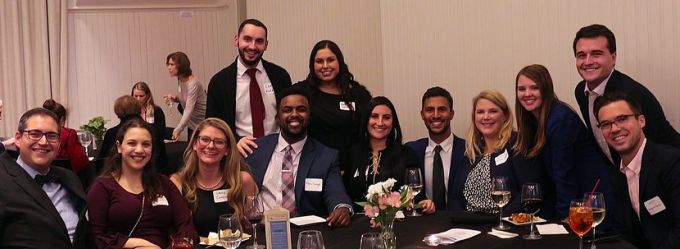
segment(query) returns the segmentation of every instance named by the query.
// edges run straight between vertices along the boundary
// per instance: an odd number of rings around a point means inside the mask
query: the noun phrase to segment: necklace
[[[222,181],[222,176],[220,176],[220,178],[217,182],[217,183],[210,187],[206,187],[202,184],[201,184],[200,180],[197,179],[197,184],[199,187],[200,188],[206,190],[212,190],[218,187]]]

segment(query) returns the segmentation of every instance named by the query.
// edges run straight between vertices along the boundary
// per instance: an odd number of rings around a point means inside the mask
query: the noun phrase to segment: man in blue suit
[[[309,124],[309,94],[304,88],[287,88],[278,95],[278,108],[277,120],[281,133],[268,135],[256,140],[257,148],[247,160],[252,169],[253,176],[260,189],[266,211],[275,207],[283,207],[289,210],[293,216],[309,215],[328,216],[326,220],[329,226],[345,226],[349,225],[353,212],[350,198],[347,194],[341,178],[337,151],[329,148],[317,141],[307,136],[307,128]]]
[[[450,93],[446,90],[437,86],[429,89],[423,94],[422,101],[421,116],[428,131],[428,138],[424,138],[405,144],[414,150],[420,159],[421,170],[424,174],[424,192],[427,198],[433,201],[436,209],[441,210],[450,209],[447,201],[453,193],[448,191],[449,186],[453,186],[453,182],[458,166],[464,160],[465,140],[454,135],[451,130],[450,123],[454,116],[453,103],[453,99]],[[427,212],[428,207],[424,207],[425,211]]]
[[[651,125],[640,105],[635,101],[633,97],[622,92],[609,92],[596,99],[594,105],[598,126],[602,131],[608,145],[620,155],[621,160],[616,162],[617,167],[612,176],[617,202],[615,207],[617,211],[614,228],[627,240],[639,248],[680,248],[680,150],[648,140],[645,127]]]

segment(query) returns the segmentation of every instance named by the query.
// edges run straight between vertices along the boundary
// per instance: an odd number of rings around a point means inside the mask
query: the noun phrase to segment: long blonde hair
[[[198,140],[198,136],[202,130],[209,126],[217,129],[223,132],[227,138],[228,154],[224,156],[220,162],[220,170],[222,173],[222,178],[229,184],[230,188],[227,195],[228,199],[228,204],[234,209],[234,213],[241,219],[244,219],[243,210],[243,184],[240,177],[241,171],[246,171],[246,166],[238,151],[233,133],[227,124],[220,119],[214,118],[208,118],[201,122],[192,136],[183,157],[185,164],[177,173],[183,187],[185,199],[195,213],[199,204],[196,196],[199,159],[194,147]]]
[[[476,159],[477,155],[483,154],[483,149],[487,147],[480,131],[476,128],[475,121],[475,114],[476,106],[479,100],[484,99],[490,101],[499,107],[506,118],[499,134],[498,140],[490,147],[495,151],[501,151],[509,141],[511,137],[513,129],[513,114],[509,107],[506,99],[499,91],[492,89],[488,89],[481,92],[473,98],[472,105],[471,119],[472,121],[470,125],[466,140],[466,147],[465,154],[472,163]]]
[[[134,96],[134,90],[140,90],[144,92],[147,96],[146,100],[144,103],[140,103],[145,110],[146,115],[150,116],[154,116],[154,109],[155,105],[152,94],[149,87],[145,82],[141,81],[138,81],[133,87],[131,91],[131,96],[135,97]]]

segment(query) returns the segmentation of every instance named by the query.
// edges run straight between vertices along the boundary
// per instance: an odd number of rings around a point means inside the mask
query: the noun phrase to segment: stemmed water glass
[[[585,193],[583,197],[587,204],[592,208],[593,216],[593,220],[592,229],[593,233],[592,240],[591,249],[596,249],[595,240],[596,231],[596,226],[600,224],[603,220],[606,214],[605,201],[603,194],[598,192],[591,193]]]
[[[499,230],[507,230],[511,228],[504,224],[502,220],[503,215],[502,214],[502,208],[509,202],[511,195],[508,185],[508,178],[504,176],[496,176],[492,178],[492,186],[491,195],[492,199],[499,207],[499,225],[492,229]]]
[[[540,184],[536,183],[527,183],[522,186],[521,198],[522,204],[524,208],[530,215],[530,234],[523,236],[524,239],[531,240],[537,240],[542,238],[542,236],[536,233],[536,230],[534,224],[534,214],[538,212],[542,203],[542,196]]]
[[[221,246],[227,249],[234,249],[238,247],[241,243],[243,234],[242,229],[240,222],[238,218],[232,214],[224,214],[219,217],[218,229],[220,230],[218,232],[219,242]]]
[[[88,146],[92,143],[92,139],[90,134],[88,132],[84,131],[77,131],[77,136],[79,140],[79,141],[84,148],[86,156],[87,154],[88,156]]]
[[[244,210],[245,216],[251,224],[253,229],[253,246],[247,246],[248,249],[262,249],[266,246],[257,244],[257,224],[262,220],[264,215],[262,210],[264,210],[263,205],[261,198],[257,195],[247,195],[244,199]]]
[[[421,191],[423,187],[423,183],[420,170],[419,168],[408,168],[406,171],[406,178],[405,182],[408,187],[410,192],[413,194],[414,198],[411,198],[410,203],[412,208],[412,212],[406,214],[406,216],[413,217],[421,216],[422,214],[418,213],[415,207],[414,202],[415,196]]]
[[[172,117],[173,115],[173,111],[172,111],[174,103],[174,102],[171,97],[173,95],[164,95],[163,97],[165,100],[166,106],[167,104],[170,108],[169,109],[169,117]]]
[[[579,237],[579,249],[582,249],[582,236],[586,233],[592,228],[593,222],[593,209],[589,205],[587,200],[581,199],[576,199],[571,201],[570,205],[569,214],[569,223],[570,227]]]
[[[325,246],[321,232],[317,230],[306,230],[308,231],[303,231],[299,233],[297,247],[297,249],[323,249],[326,247]]]
[[[379,249],[379,248],[382,243],[382,239],[380,235],[380,233],[363,233],[361,237],[360,245],[360,249]]]

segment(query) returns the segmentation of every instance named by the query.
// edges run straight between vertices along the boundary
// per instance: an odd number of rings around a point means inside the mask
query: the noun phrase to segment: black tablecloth
[[[565,228],[571,233],[567,235],[544,235],[541,240],[531,241],[525,240],[520,237],[529,233],[529,226],[516,226],[509,224],[512,228],[509,232],[517,233],[521,236],[510,239],[503,239],[487,234],[495,224],[469,225],[452,223],[452,217],[453,213],[448,211],[439,211],[435,214],[412,218],[408,217],[403,221],[395,221],[394,227],[398,248],[414,249],[423,248],[431,248],[421,241],[428,234],[440,233],[452,228],[464,228],[482,231],[478,236],[450,245],[441,245],[436,248],[469,248],[474,249],[497,248],[558,248],[573,249],[578,248],[578,236],[572,233],[567,224]],[[305,230],[318,230],[322,232],[326,249],[343,248],[359,248],[361,234],[369,232],[380,232],[379,228],[369,228],[369,218],[357,214],[349,227],[331,228],[325,224],[303,227],[302,228],[291,225],[292,232],[291,237],[293,248],[296,247],[298,233]],[[622,249],[635,248],[634,246],[620,239],[597,243],[598,249]],[[258,230],[258,243],[262,244],[266,243],[263,225]],[[240,249],[252,244],[251,240],[242,242]],[[246,229],[248,233],[252,234],[252,230]]]

